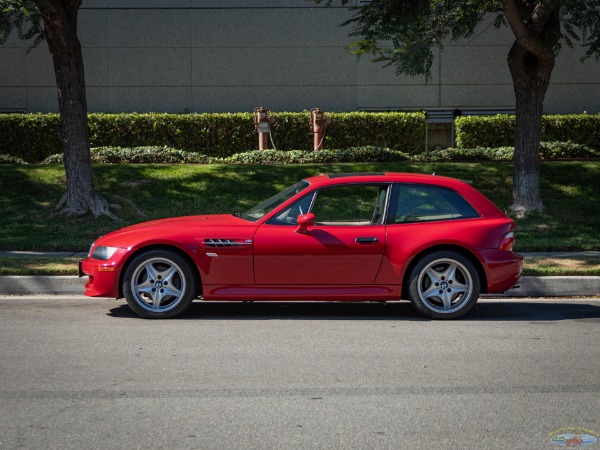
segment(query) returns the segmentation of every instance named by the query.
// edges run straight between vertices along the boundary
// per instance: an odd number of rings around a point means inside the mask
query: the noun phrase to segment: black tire
[[[174,317],[187,310],[196,296],[199,282],[195,273],[187,260],[174,251],[163,249],[156,249],[143,252],[133,258],[128,264],[123,277],[123,292],[129,306],[135,313],[144,318],[153,319],[164,319]]]
[[[423,316],[434,319],[455,319],[468,313],[474,306],[478,299],[480,291],[480,277],[474,265],[468,258],[461,254],[453,251],[437,251],[421,258],[411,270],[409,276],[408,296],[413,306]]]

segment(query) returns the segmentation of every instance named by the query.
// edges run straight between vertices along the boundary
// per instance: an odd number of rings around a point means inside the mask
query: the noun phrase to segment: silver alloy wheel
[[[464,307],[471,297],[473,292],[473,281],[470,273],[464,265],[454,259],[442,258],[433,261],[423,268],[419,275],[417,282],[417,291],[420,298],[424,305],[431,310],[443,314],[449,314],[457,311]]]
[[[131,280],[131,291],[135,300],[142,308],[155,313],[163,313],[169,311],[177,306],[185,295],[186,289],[186,279],[180,267],[175,263],[169,259],[156,257],[146,260],[136,268]]]

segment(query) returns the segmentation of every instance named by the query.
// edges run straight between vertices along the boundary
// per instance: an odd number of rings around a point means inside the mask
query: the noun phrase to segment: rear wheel
[[[123,279],[123,291],[128,304],[135,313],[144,318],[160,319],[173,317],[182,313],[188,308],[194,299],[198,283],[193,271],[188,262],[177,253],[169,250],[150,250],[140,254],[133,259],[126,270]]]
[[[438,251],[423,257],[413,268],[410,273],[408,293],[411,301],[416,310],[426,317],[437,319],[451,319],[460,317],[469,312],[477,301],[480,291],[480,281],[478,273],[472,262],[466,257],[459,253],[450,251]]]

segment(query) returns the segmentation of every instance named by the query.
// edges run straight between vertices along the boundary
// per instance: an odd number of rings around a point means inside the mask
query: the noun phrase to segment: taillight
[[[499,246],[499,250],[504,251],[512,251],[513,248],[515,243],[515,239],[514,234],[513,232],[510,232],[505,235],[501,241]]]

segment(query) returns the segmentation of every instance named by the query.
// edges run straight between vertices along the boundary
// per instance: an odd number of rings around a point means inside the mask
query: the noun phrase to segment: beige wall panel
[[[271,49],[274,59],[274,63],[270,69],[273,77],[273,84],[278,86],[311,85],[328,85],[332,86],[347,85],[356,85],[357,75],[357,65],[355,60],[349,56],[344,48],[294,47]]]
[[[109,87],[109,48],[85,48],[81,50],[83,54],[86,85],[89,87],[99,86],[104,87]]]
[[[189,5],[193,8],[217,8],[222,9],[245,8],[271,8],[273,5],[278,3],[278,0],[208,0],[189,0]]]
[[[423,77],[396,76],[393,68],[382,68],[365,58],[359,63],[345,49],[350,28],[337,26],[352,14],[346,7],[324,8],[306,0],[84,0],[79,16],[90,110],[131,111],[246,111],[260,105],[276,110],[298,110],[318,106],[327,110],[453,108],[514,108],[514,95],[506,57],[514,38],[510,29],[495,30],[489,16],[471,38],[446,44],[440,60],[434,61],[432,79],[425,85]],[[44,43],[25,56],[26,43],[13,35],[5,46],[0,48],[0,111],[27,107],[31,111],[56,111],[57,103],[52,58]],[[597,112],[600,107],[600,65],[593,59],[581,64],[582,51],[565,48],[559,56],[545,103],[546,112]]]
[[[27,64],[27,85],[33,87],[55,87],[56,85],[52,56],[47,47],[32,49],[26,58]]]
[[[26,52],[23,48],[10,48],[0,47],[0,86],[7,87],[26,86],[27,81]]]
[[[80,9],[95,8],[106,8],[108,4],[108,0],[82,0],[82,4]]]
[[[56,85],[52,56],[47,48],[38,48],[32,50],[27,57],[27,82],[29,86],[42,87],[55,87]],[[108,75],[109,70],[108,61],[108,48],[83,48],[82,52],[84,60],[84,67],[87,86],[108,86],[109,82]]]
[[[80,43],[82,47],[107,47],[109,43],[107,29],[108,11],[105,9],[92,9],[88,10],[84,9],[80,9],[78,17],[78,26]]]
[[[190,0],[107,0],[108,8],[141,8],[145,9],[160,8],[171,8],[190,7]]]
[[[25,40],[20,39],[16,31],[13,28],[13,30],[9,36],[6,43],[1,47],[0,48],[24,48],[28,45],[27,44]]]
[[[114,9],[108,11],[108,31],[111,48],[129,48],[134,47],[141,48],[190,47],[190,10],[166,9],[155,10],[149,9]]]
[[[383,110],[424,109],[438,106],[439,100],[439,87],[436,85],[425,85],[421,86],[357,86],[357,109],[379,109]]]
[[[342,7],[340,0],[334,0],[331,7],[326,7],[325,3],[317,4],[310,0],[273,0],[273,6],[276,8],[302,8],[325,9],[349,9],[349,7],[357,5],[351,1],[348,6]]]
[[[189,86],[191,82],[191,49],[166,48],[150,49],[123,48],[121,49],[110,49],[109,57],[110,71],[110,86],[159,86],[164,87]],[[164,100],[168,102],[169,98]]]
[[[396,75],[394,66],[384,67],[384,63],[373,63],[371,56],[365,55],[357,64],[358,75],[357,84],[362,85],[425,85],[425,76]],[[438,60],[435,58],[431,70],[431,78],[428,84],[432,85],[439,83],[439,78],[440,74]],[[349,58],[356,60],[354,56],[347,52]],[[436,50],[435,55],[440,54]]]
[[[347,9],[333,8],[317,8],[293,9],[274,8],[269,32],[273,36],[270,45],[279,46],[306,46],[311,47],[346,46],[354,40],[347,37],[350,30],[346,27],[339,27],[340,24],[351,17]]]
[[[356,86],[283,86],[273,88],[274,96],[275,97],[272,109],[276,111],[298,111],[309,110],[316,107],[320,108],[326,111],[352,111],[356,110]]]
[[[510,47],[502,46],[472,46],[468,47],[460,46],[453,46],[444,48],[441,57],[441,80],[442,84],[470,84],[474,85],[481,84],[501,84],[512,83],[510,73],[506,59]]]
[[[507,26],[501,26],[498,30],[494,27],[493,22],[496,16],[495,14],[490,14],[481,22],[477,26],[475,31],[471,37],[454,41],[446,41],[444,45],[446,46],[455,45],[472,45],[476,46],[483,45],[506,45],[511,46],[515,39],[511,29]]]
[[[88,109],[89,112],[110,112],[110,88],[106,87],[91,87],[87,86],[86,90]]]
[[[555,67],[552,74],[551,83],[555,83],[559,84],[564,83],[600,83],[600,62],[596,62],[594,57],[589,58],[582,63],[580,60],[585,55],[585,51],[581,48],[575,49],[571,49],[564,47],[556,59]]]
[[[581,113],[584,111],[595,114],[600,112],[600,83],[594,84],[551,84],[548,89],[544,103],[544,112],[552,114]]]
[[[111,87],[110,92],[110,108],[111,112],[152,112],[185,113],[191,111],[191,87]]]
[[[196,8],[222,8],[224,9],[239,8],[320,8],[324,9],[326,5],[313,3],[311,0],[189,0],[190,6]],[[342,3],[338,0],[334,0],[333,5],[334,8],[339,8]]]
[[[270,86],[274,83],[273,68],[276,56],[271,49],[223,48],[196,48],[191,50],[193,55],[192,65],[193,71],[192,80],[193,86]]]
[[[19,112],[25,111],[27,107],[27,89],[24,87],[0,87],[0,112],[10,112],[14,111]]]
[[[273,9],[259,9],[255,10],[249,9],[194,9],[190,10],[192,47],[268,47],[277,45],[278,36],[272,32],[273,14]]]
[[[441,106],[451,109],[458,108],[514,108],[515,104],[514,91],[511,83],[506,85],[442,85]]]
[[[293,9],[270,8],[264,9],[256,9],[194,9],[190,11],[191,21],[192,45],[196,47],[263,47],[286,46],[344,46],[352,41],[346,38],[348,31],[337,26],[348,17],[346,9],[315,8]]]
[[[193,86],[272,86],[319,85],[355,85],[357,65],[353,58],[349,56],[343,48],[308,48],[287,47],[281,48],[246,49],[245,48],[205,49],[201,48],[193,49]]]
[[[192,112],[252,112],[256,107],[261,106],[269,109],[273,109],[274,101],[273,89],[269,87],[249,86],[225,87],[198,87],[194,86],[192,90]]]
[[[58,112],[58,93],[56,87],[29,87],[27,90],[27,111],[31,113],[42,112],[42,113],[53,112]]]

